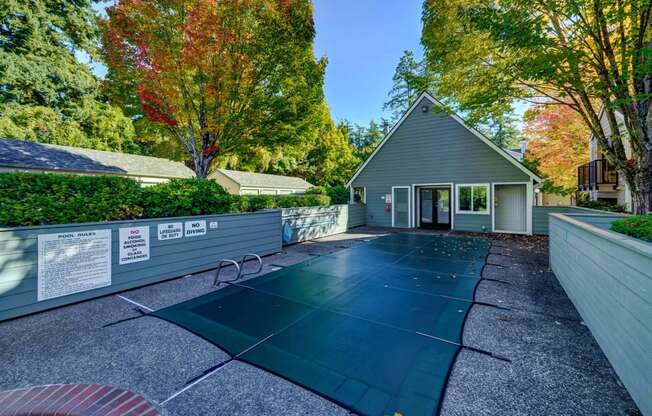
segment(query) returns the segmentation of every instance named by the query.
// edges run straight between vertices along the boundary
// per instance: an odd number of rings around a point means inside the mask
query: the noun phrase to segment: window
[[[489,214],[489,185],[487,184],[456,185],[457,195],[457,213],[474,214]]]
[[[250,189],[244,188],[240,190],[240,194],[243,195],[258,195],[259,193],[257,189]]]
[[[260,190],[260,195],[275,195],[277,194],[276,190],[262,189],[264,190]]]
[[[353,191],[354,202],[359,203],[365,204],[366,202],[366,196],[365,187],[355,187],[354,186]]]

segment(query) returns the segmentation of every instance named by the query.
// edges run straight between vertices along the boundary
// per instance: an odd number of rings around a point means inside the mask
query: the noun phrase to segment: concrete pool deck
[[[215,346],[173,324],[142,315],[141,310],[155,310],[211,292],[214,272],[205,272],[0,323],[0,391],[47,384],[70,383],[96,383],[114,386],[140,394],[159,407],[163,415],[205,415],[210,414],[249,415],[346,415],[348,411],[296,385],[244,363],[229,360],[229,356]],[[527,415],[562,414],[585,415],[637,415],[638,410],[554,276],[548,271],[547,238],[494,235],[491,249],[476,296],[477,301],[503,307],[473,305],[464,329],[464,345],[489,351],[510,361],[502,360],[466,349],[460,353],[452,371],[441,411],[441,415]],[[262,274],[312,258],[360,244],[390,230],[362,227],[345,233],[284,248],[283,252],[266,257]]]

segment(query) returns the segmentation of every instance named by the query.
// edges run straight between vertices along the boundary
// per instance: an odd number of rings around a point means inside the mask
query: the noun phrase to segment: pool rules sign
[[[149,231],[149,226],[143,226],[139,227],[135,227],[119,228],[119,264],[122,265],[149,260],[150,256]]]
[[[37,300],[41,301],[111,285],[111,229],[102,229],[38,235],[38,275]]]

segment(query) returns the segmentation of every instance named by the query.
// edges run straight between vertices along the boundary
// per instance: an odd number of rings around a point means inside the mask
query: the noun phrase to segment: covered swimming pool
[[[243,361],[276,374],[319,394],[357,413],[371,415],[431,415],[438,412],[451,368],[463,344],[462,332],[490,247],[489,240],[467,237],[451,237],[439,235],[398,233],[388,235],[352,248],[294,265],[251,280],[233,282],[220,290],[153,312],[155,316],[177,324],[222,348],[235,360]]]

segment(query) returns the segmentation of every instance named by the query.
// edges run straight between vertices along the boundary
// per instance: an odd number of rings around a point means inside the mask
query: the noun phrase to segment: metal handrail
[[[237,280],[240,276],[241,271],[240,266],[235,260],[229,259],[221,259],[218,265],[213,285],[213,287],[217,287],[222,283],[227,283],[232,282]],[[231,265],[231,264],[235,266],[237,271],[236,278],[231,280],[225,281],[219,281],[219,277],[221,270],[225,264]]]
[[[252,253],[248,253],[243,256],[239,266],[238,275],[235,280],[238,280],[243,277],[249,275],[257,274],[261,272],[263,267],[263,263],[262,259],[259,255]],[[258,271],[247,273],[243,273],[244,269],[244,264],[247,260],[248,256],[250,260],[257,259],[259,263]]]

